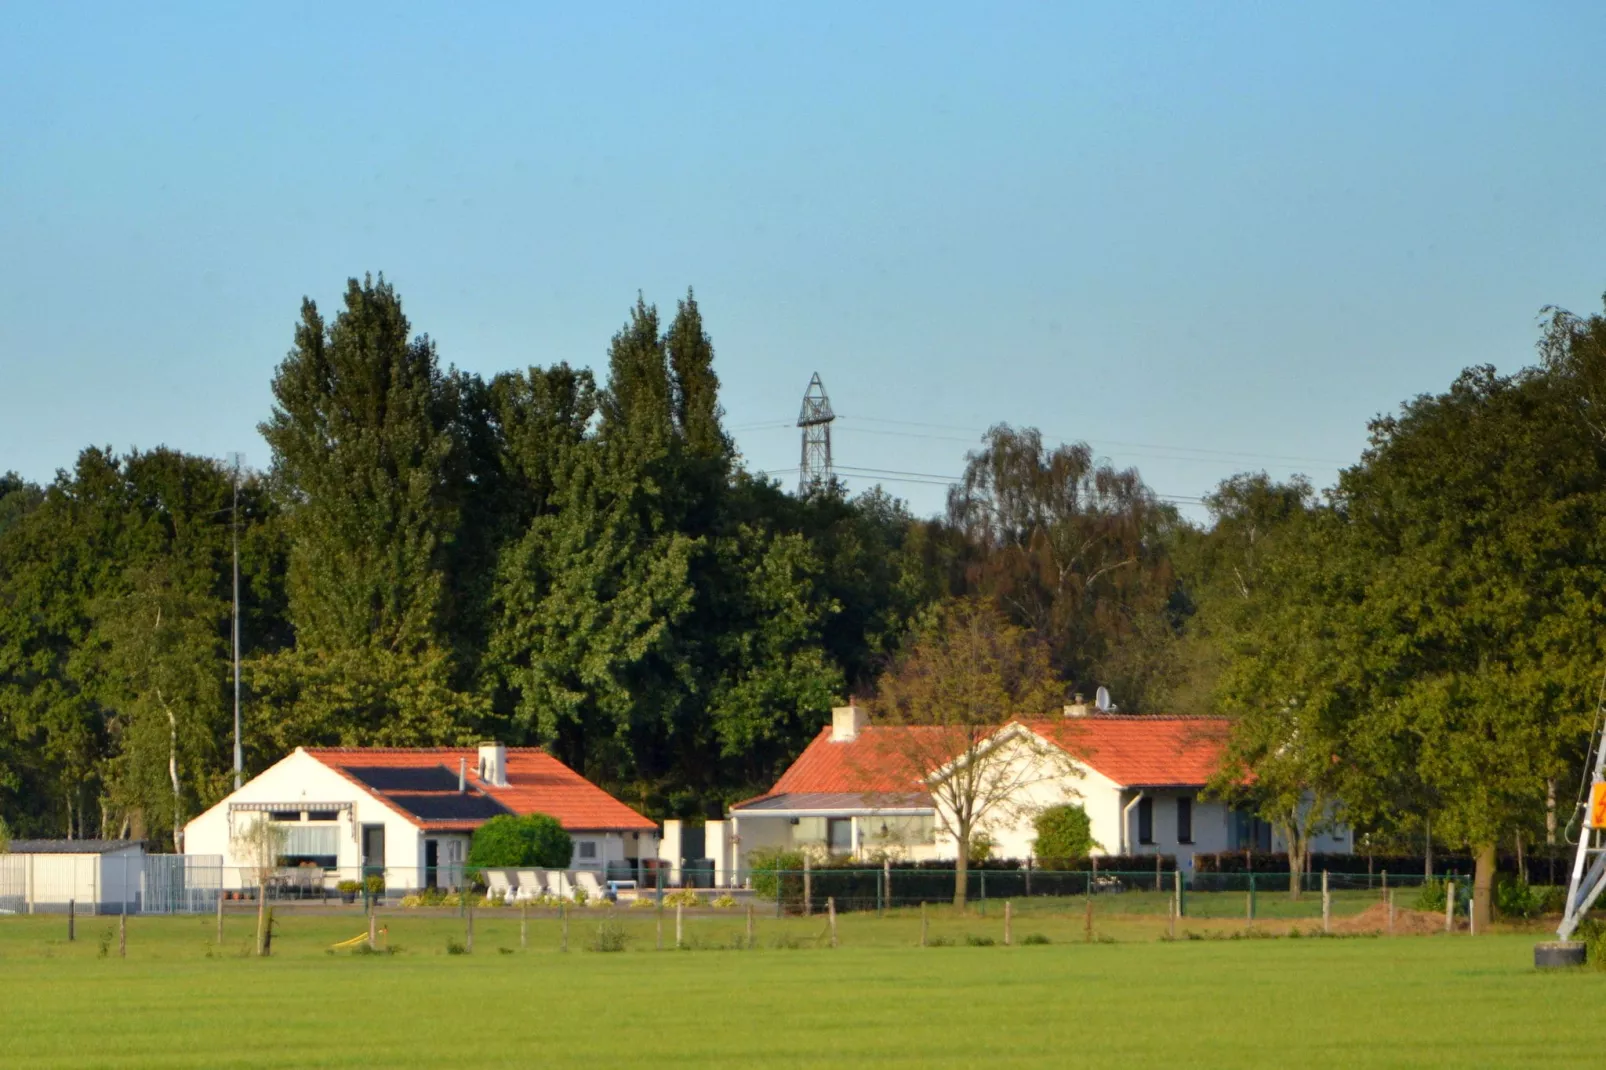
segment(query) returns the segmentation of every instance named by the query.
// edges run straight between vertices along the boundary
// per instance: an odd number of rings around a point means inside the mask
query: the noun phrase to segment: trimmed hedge
[[[544,814],[535,813],[526,816],[502,815],[491,818],[475,831],[466,863],[471,867],[510,868],[525,867],[567,869],[572,859],[572,839],[556,819]]]
[[[1171,887],[1169,875],[1177,869],[1175,856],[1097,857],[1097,861],[1085,858],[1058,869],[1042,869],[1016,859],[990,859],[967,869],[967,899],[977,900],[1039,896],[1075,896],[1123,890],[1153,890],[1157,883],[1163,888]],[[948,860],[890,864],[890,889],[882,888],[883,868],[872,864],[834,861],[810,869],[810,911],[825,911],[827,898],[834,899],[838,910],[873,910],[879,907],[952,902],[955,887],[954,864]],[[753,882],[756,892],[773,894],[778,889],[784,911],[802,913],[804,884],[802,869],[777,870],[766,867],[761,878],[756,868]]]

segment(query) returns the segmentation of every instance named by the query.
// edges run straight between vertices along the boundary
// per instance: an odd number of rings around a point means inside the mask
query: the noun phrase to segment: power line
[[[1044,438],[1058,442],[1086,441],[1091,444],[1120,447],[1126,449],[1158,450],[1206,455],[1202,459],[1230,459],[1267,460],[1301,464],[1316,464],[1342,467],[1351,462],[1299,456],[1266,454],[1249,451],[1218,450],[1210,448],[1101,439],[1076,439],[1043,431]],[[944,424],[837,413],[837,419],[853,423],[861,422],[970,432],[973,437],[963,438],[956,436],[928,435],[863,428],[852,428],[855,432],[921,438],[978,444],[986,429],[969,426]]]

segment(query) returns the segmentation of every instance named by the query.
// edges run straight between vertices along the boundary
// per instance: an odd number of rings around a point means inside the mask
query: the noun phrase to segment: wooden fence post
[[[677,900],[675,911],[675,946],[677,950],[683,948],[683,904]]]
[[[805,917],[811,916],[812,878],[810,856],[806,852],[803,859],[803,913]]]
[[[125,901],[120,917],[119,926],[119,958],[126,958],[127,934],[127,910]]]
[[[1322,876],[1322,885],[1321,889],[1322,901],[1322,925],[1324,934],[1330,932],[1331,913],[1331,902],[1329,886],[1329,871],[1324,869]]]
[[[1446,881],[1446,895],[1445,932],[1452,932],[1454,923],[1455,899],[1455,881]]]
[[[1163,890],[1162,868],[1162,857],[1157,848],[1156,858],[1155,881],[1155,890],[1159,891]]]
[[[1004,906],[1004,931],[1003,944],[1007,947],[1012,945],[1012,901],[1006,900]]]
[[[928,930],[928,922],[927,905],[923,900],[920,905],[920,946],[923,948],[927,946]]]
[[[471,903],[467,908],[465,914],[465,949],[467,953],[472,954],[474,949],[474,913]],[[467,894],[466,890],[463,894],[466,900]],[[373,916],[370,911],[370,919]]]
[[[828,920],[830,939],[830,945],[834,950],[838,945],[837,936],[836,913],[834,902],[834,897],[827,897]]]
[[[521,903],[520,942],[520,946],[521,950],[527,950],[527,937],[528,903]]]
[[[1391,889],[1386,892],[1387,908],[1387,931],[1391,936],[1394,932],[1395,918],[1395,904],[1394,891]]]
[[[69,898],[67,917],[67,938],[69,942],[75,941],[75,900]]]
[[[754,922],[754,909],[750,900],[746,908],[746,945],[748,950],[752,950],[755,945]]]
[[[560,901],[559,905],[561,926],[560,945],[560,951],[566,953],[569,947],[569,918],[566,903]]]
[[[376,950],[376,911],[370,910],[368,917],[368,924],[367,945],[370,950]]]

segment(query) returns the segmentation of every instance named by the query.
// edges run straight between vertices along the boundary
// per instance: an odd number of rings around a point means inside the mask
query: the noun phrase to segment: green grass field
[[[447,942],[465,939],[461,917],[398,911],[380,916],[396,955],[329,954],[327,945],[364,930],[361,916],[282,911],[272,959],[247,957],[253,917],[229,916],[221,947],[211,918],[130,918],[128,958],[118,958],[113,918],[80,918],[70,945],[63,917],[0,917],[0,1065],[21,1067],[414,1066],[649,1065],[782,1068],[800,1066],[1339,1066],[1599,1066],[1606,972],[1537,973],[1530,966],[1535,933],[1473,936],[1162,940],[1163,918],[1101,913],[1096,942],[1086,943],[1080,913],[1021,912],[1013,927],[1017,945],[1030,932],[1050,938],[1043,946],[970,946],[965,937],[1002,939],[996,903],[986,918],[931,911],[930,936],[949,945],[920,949],[917,913],[841,917],[837,949],[827,947],[825,920],[757,918],[756,950],[731,950],[745,938],[741,915],[687,915],[688,950],[657,953],[654,913],[619,911],[614,920],[628,935],[621,954],[586,950],[605,918],[598,910],[575,915],[564,955],[556,919],[530,919],[527,950],[520,950],[519,916],[509,910],[478,912],[474,955],[448,955]],[[1221,937],[1243,926],[1187,919],[1181,932]]]

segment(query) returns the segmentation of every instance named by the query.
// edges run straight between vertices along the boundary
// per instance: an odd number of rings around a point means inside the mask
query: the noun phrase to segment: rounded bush
[[[544,814],[532,814],[524,816],[504,815],[491,818],[474,833],[467,861],[470,866],[494,868],[568,868],[572,855],[572,839],[556,819]]]
[[[1092,837],[1090,819],[1081,805],[1065,804],[1047,808],[1037,815],[1034,824],[1037,833],[1035,855],[1046,862],[1067,862],[1087,857],[1093,849],[1100,846]]]

